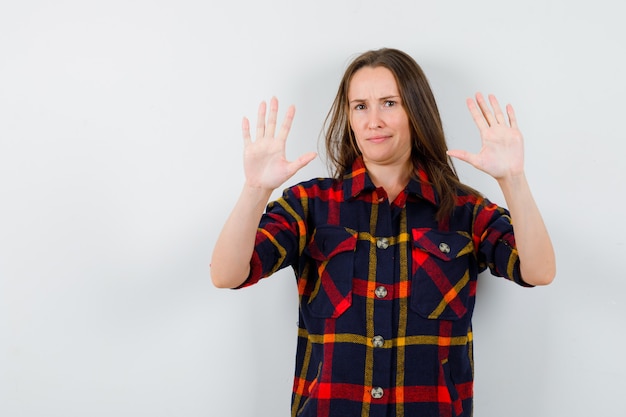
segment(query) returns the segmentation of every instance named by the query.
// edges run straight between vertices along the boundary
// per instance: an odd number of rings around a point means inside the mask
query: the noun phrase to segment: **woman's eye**
[[[386,102],[385,100],[384,106],[387,107],[391,107],[395,105],[396,103],[395,101],[391,100],[387,100]]]
[[[355,110],[361,110],[365,109],[365,105],[363,104],[358,104],[355,106]]]

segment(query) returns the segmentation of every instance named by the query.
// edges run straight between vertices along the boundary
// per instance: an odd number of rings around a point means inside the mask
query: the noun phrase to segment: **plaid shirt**
[[[287,189],[281,198],[269,204],[258,230],[250,275],[242,287],[250,285],[286,266],[294,268],[299,295],[299,327],[292,401],[292,416],[310,417],[403,416],[471,416],[473,392],[472,318],[478,273],[488,267],[494,275],[501,276],[526,286],[521,277],[511,221],[507,211],[481,198],[459,192],[454,213],[442,223],[435,220],[438,198],[423,171],[418,170],[417,176],[391,204],[385,191],[371,182],[362,160],[358,159],[343,180],[315,179]]]

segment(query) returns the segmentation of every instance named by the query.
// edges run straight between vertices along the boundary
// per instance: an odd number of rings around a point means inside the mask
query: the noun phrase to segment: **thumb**
[[[456,150],[449,150],[446,152],[448,156],[461,160],[470,164],[474,165],[474,163],[475,155],[472,154],[466,151],[462,150],[454,149]]]
[[[295,173],[316,158],[317,154],[316,152],[310,152],[305,154],[304,154],[292,162],[290,164],[290,172]]]

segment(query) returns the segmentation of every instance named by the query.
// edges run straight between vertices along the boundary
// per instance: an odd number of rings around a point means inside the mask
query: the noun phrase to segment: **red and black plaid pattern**
[[[473,365],[471,317],[474,306],[478,273],[489,267],[492,273],[525,285],[520,275],[511,220],[506,210],[475,196],[459,194],[454,212],[443,223],[434,220],[439,198],[421,170],[394,202],[390,202],[384,190],[375,187],[369,178],[361,159],[342,180],[316,179],[288,188],[279,200],[269,204],[258,231],[249,278],[243,286],[251,285],[281,268],[291,266],[295,271],[300,299],[298,340],[292,402],[292,416],[309,417],[383,416],[388,417],[412,416],[463,417],[472,415]]]

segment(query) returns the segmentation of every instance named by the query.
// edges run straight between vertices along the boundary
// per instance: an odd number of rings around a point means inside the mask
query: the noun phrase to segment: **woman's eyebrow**
[[[382,101],[390,99],[398,99],[401,97],[398,95],[387,95],[389,96],[384,96],[377,99],[377,100]],[[365,102],[368,100],[366,99],[352,99],[354,100],[350,100],[349,103],[361,102]]]
[[[398,95],[390,95],[388,96],[387,96],[379,98],[379,100],[381,100],[396,99],[400,98],[400,96]]]

